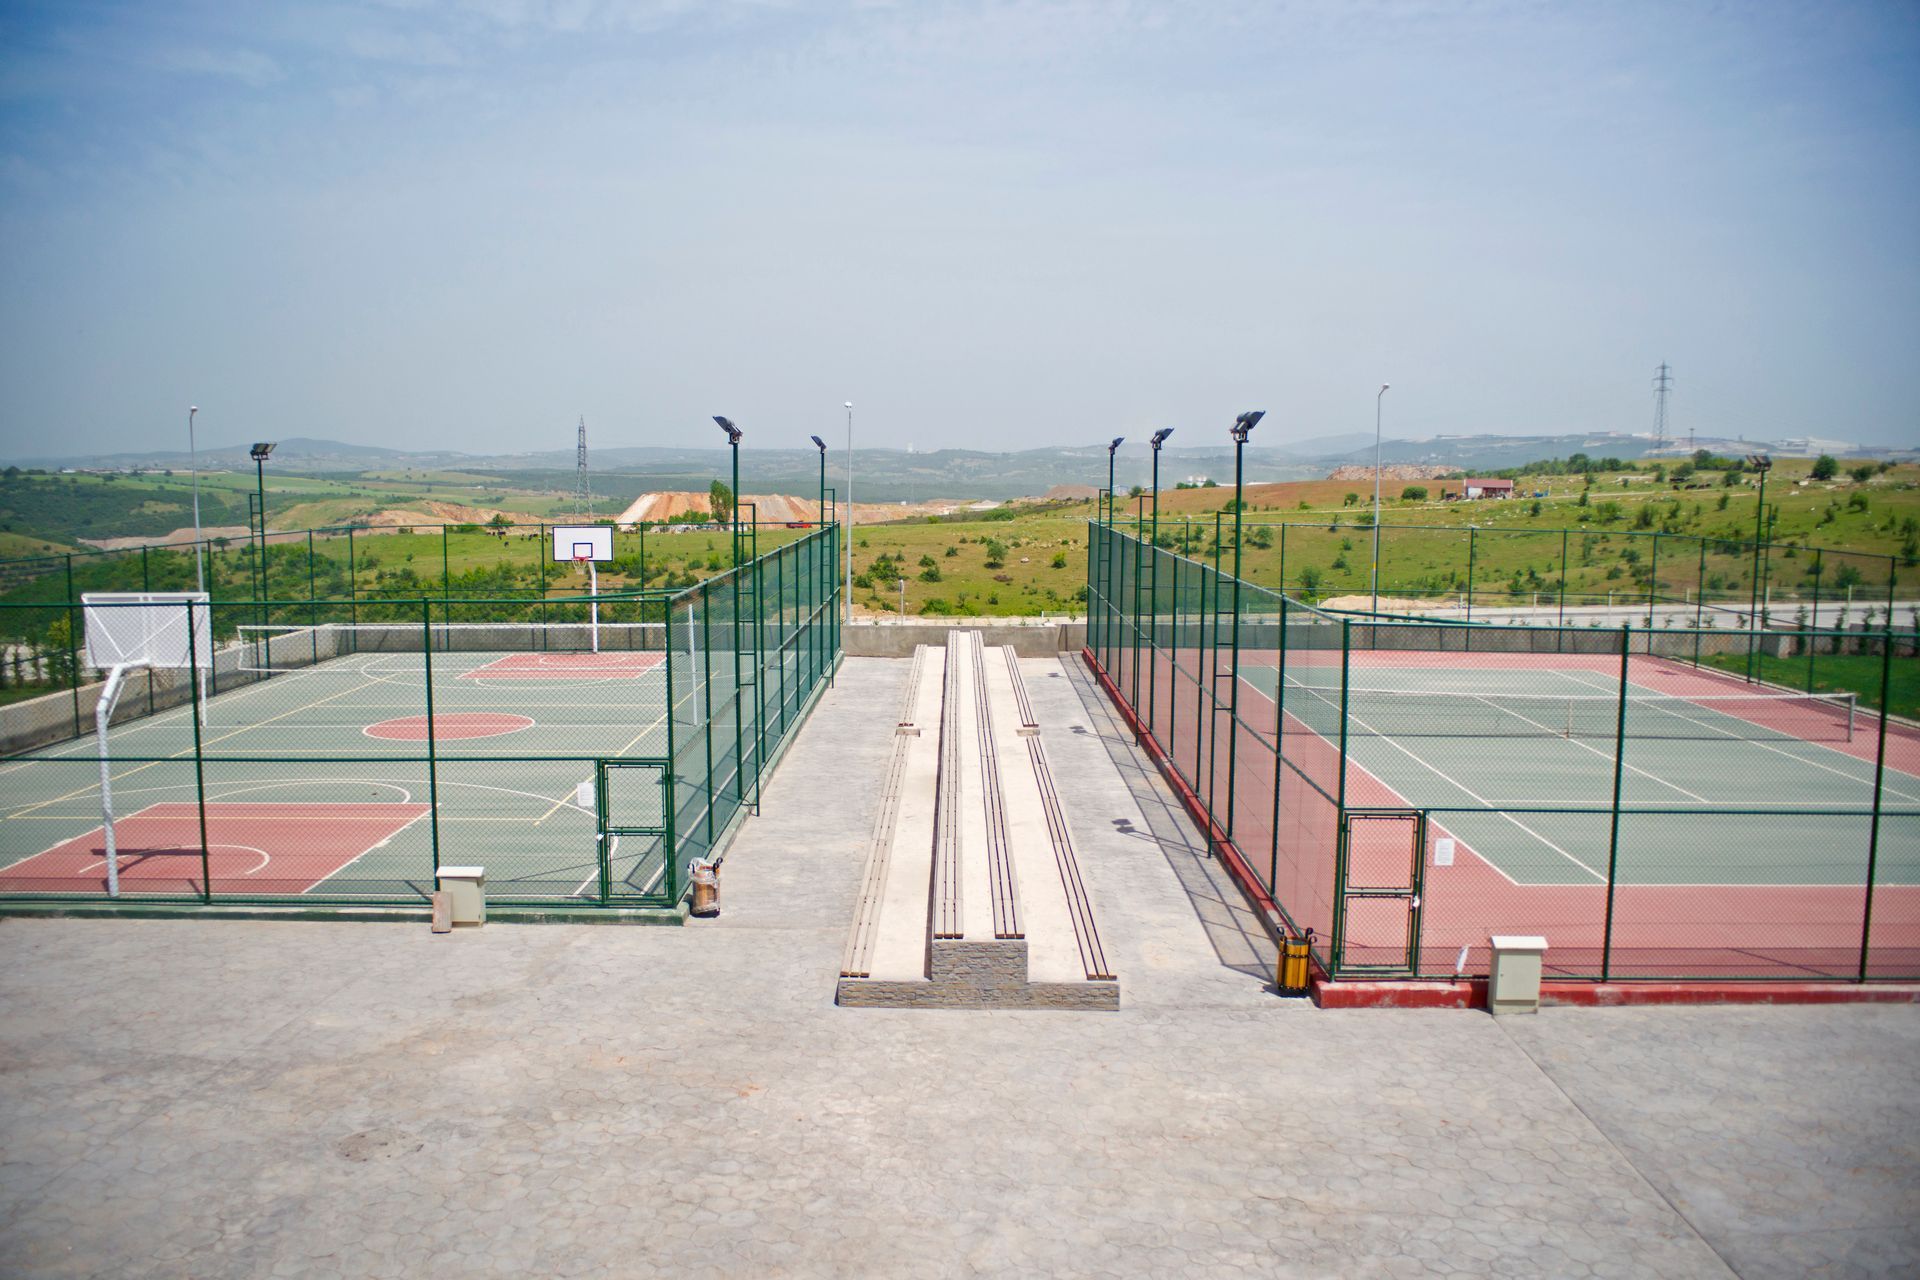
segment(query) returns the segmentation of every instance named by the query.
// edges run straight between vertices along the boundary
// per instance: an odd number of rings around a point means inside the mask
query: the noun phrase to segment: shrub
[[[1053,557],[1050,563],[1052,568],[1057,569],[1062,569],[1067,567],[1068,560],[1064,552],[1058,552]]]
[[[1822,481],[1831,480],[1837,476],[1839,468],[1837,460],[1830,455],[1822,454],[1815,460],[1810,474],[1813,479]]]
[[[1346,492],[1343,497],[1343,506],[1351,507],[1357,503],[1359,499],[1359,494],[1352,492]]]
[[[1410,485],[1403,488],[1400,495],[1402,501],[1411,502],[1426,501],[1429,495],[1428,489],[1421,485]]]
[[[1847,505],[1849,510],[1861,512],[1868,512],[1870,503],[1868,495],[1863,492],[1855,492],[1849,495]]]
[[[929,583],[936,583],[942,581],[942,576],[938,567],[930,563],[928,567],[924,568],[918,576],[921,581]]]

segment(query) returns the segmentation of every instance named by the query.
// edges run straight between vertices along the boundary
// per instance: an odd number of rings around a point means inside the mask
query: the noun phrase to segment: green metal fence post
[[[1338,747],[1338,772],[1336,780],[1336,847],[1334,851],[1334,921],[1329,956],[1330,964],[1337,970],[1342,967],[1346,922],[1345,893],[1348,878],[1346,784],[1348,771],[1351,622],[1343,618],[1341,622],[1341,651]]]
[[[1281,805],[1280,795],[1283,777],[1285,721],[1285,694],[1287,670],[1287,599],[1282,592],[1278,597],[1278,635],[1275,696],[1276,710],[1274,737],[1275,757],[1270,839],[1270,871],[1267,886],[1270,896],[1279,901],[1277,874]]]
[[[66,611],[68,628],[66,661],[75,738],[84,732],[78,692],[80,655],[83,638],[83,627],[76,609],[72,554],[64,556],[65,566],[65,590],[67,605]]]
[[[1557,636],[1556,649],[1564,652],[1565,603],[1567,583],[1570,572],[1569,555],[1569,533],[1564,528],[1561,532],[1561,552],[1556,625],[1560,630]]]
[[[707,579],[699,584],[701,621],[700,643],[703,661],[702,665],[705,709],[702,718],[705,742],[705,790],[707,797],[707,832],[704,846],[710,855],[716,836],[716,808],[717,800],[714,776],[713,715],[713,684],[715,679],[710,642],[710,592]]]
[[[1279,549],[1278,588],[1283,597],[1287,590],[1286,567],[1286,548],[1287,524],[1283,522],[1280,526]]]
[[[358,621],[357,606],[357,567],[355,556],[353,527],[349,525],[347,530],[348,552],[348,568],[350,599],[350,622],[356,626]]]
[[[1465,612],[1465,621],[1471,623],[1475,586],[1476,552],[1476,538],[1477,530],[1475,526],[1469,525],[1469,555],[1467,575]],[[1471,648],[1471,630],[1464,633],[1463,639],[1467,647]]]
[[[1883,805],[1892,660],[1895,641],[1890,609],[1884,634],[1875,768],[1863,915],[1860,960],[1858,978],[1863,982],[1868,979],[1875,884],[1877,877],[1877,857]]]
[[[196,808],[201,850],[202,882],[202,901],[211,903],[212,899],[204,772],[203,730],[200,699],[196,695],[195,684],[199,666],[193,614],[198,602],[188,602],[187,607],[187,630],[189,642],[189,664],[186,672],[193,738]],[[211,611],[208,607],[209,632],[211,641]]]
[[[1819,627],[1818,615],[1823,556],[1819,550],[1814,549],[1812,612],[1809,621],[1809,633],[1806,637],[1808,652],[1807,691],[1813,692],[1816,673],[1817,634]],[[1892,624],[1891,610],[1888,616],[1889,629]]]
[[[1656,530],[1652,533],[1651,543],[1648,597],[1647,627],[1651,629],[1654,625],[1654,614],[1657,598],[1658,553],[1660,533]]]
[[[443,601],[450,599],[450,567],[449,544],[449,525],[441,524],[442,544],[443,574]],[[448,621],[452,622],[450,614]]]
[[[437,787],[437,760],[433,690],[431,601],[423,597],[421,601],[423,674],[425,695],[428,778],[432,856],[436,890],[440,888],[437,874],[440,863],[440,848],[439,811]]]
[[[1629,670],[1631,623],[1621,629],[1619,682],[1616,729],[1616,750],[1613,769],[1609,851],[1603,930],[1603,948],[1600,978],[1603,982],[1610,978],[1621,808],[1624,767],[1624,746]]]

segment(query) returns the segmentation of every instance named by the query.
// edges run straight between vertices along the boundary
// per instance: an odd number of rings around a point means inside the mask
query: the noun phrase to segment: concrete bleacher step
[[[977,631],[954,631],[944,649],[921,645],[916,651],[836,997],[845,1006],[1117,1009],[1119,985],[1106,963],[1042,740],[1012,649],[984,646]]]

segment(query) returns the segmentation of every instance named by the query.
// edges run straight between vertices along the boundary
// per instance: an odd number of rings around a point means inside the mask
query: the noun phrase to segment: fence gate
[[[668,767],[666,761],[652,760],[603,759],[596,762],[597,851],[601,902],[631,899],[670,901],[678,891],[669,870],[668,791]]]
[[[1337,866],[1337,911],[1334,942],[1334,973],[1378,976],[1413,975],[1417,969],[1425,843],[1426,815],[1419,810],[1350,810],[1341,817]]]

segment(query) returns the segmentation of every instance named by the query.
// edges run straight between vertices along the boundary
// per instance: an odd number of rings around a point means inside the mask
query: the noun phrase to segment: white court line
[[[1481,804],[1487,812],[1495,814],[1569,861],[1603,884],[1607,878],[1569,852],[1477,793],[1441,769],[1422,758],[1391,737],[1355,715],[1348,708],[1348,717],[1368,730],[1384,744],[1396,750]],[[1409,806],[1410,808],[1447,806]],[[1398,788],[1388,787],[1398,793]]]
[[[1838,768],[1819,760],[1785,751],[1765,741],[1741,736],[1708,723],[1694,719],[1664,707],[1653,707],[1663,714],[1671,715],[1685,723],[1720,733],[1734,743],[1748,745],[1780,755],[1795,762],[1836,774],[1858,785],[1872,787],[1873,776],[1862,777],[1851,770]],[[1865,766],[1871,771],[1874,763],[1835,750],[1820,743],[1795,739],[1796,744],[1813,747],[1823,753],[1833,754]],[[1882,792],[1910,801],[1920,801],[1920,795],[1913,795],[1885,785]],[[1573,672],[1556,671],[1583,687],[1602,688],[1578,679]],[[1684,701],[1684,695],[1662,695],[1660,691],[1640,684],[1649,693],[1664,696],[1675,696]],[[1617,693],[1618,686],[1616,682],[1611,688]],[[1897,774],[1904,771],[1889,770]]]
[[[423,819],[430,817],[432,810],[432,805],[426,805],[423,812],[415,815],[406,822],[341,864],[300,891],[300,895],[310,894],[322,884],[376,850],[387,846],[395,838]]]
[[[595,869],[568,897],[573,898],[579,898],[585,896],[589,887],[595,885],[600,878],[600,871],[597,865]],[[614,835],[609,838],[610,842],[607,852],[607,863],[610,875],[613,858],[617,852],[620,836]]]
[[[1502,706],[1490,700],[1497,695],[1470,694],[1461,696],[1484,702],[1495,709],[1522,721],[1547,731],[1547,736],[1599,756],[1605,760],[1612,761],[1614,757],[1591,744],[1573,737],[1553,732],[1551,727],[1523,715],[1509,707]],[[1703,804],[1713,804],[1718,803],[1629,763],[1622,762],[1625,768]]]
[[[1456,839],[1474,857],[1490,870],[1511,885],[1519,887],[1521,883],[1453,829],[1444,823],[1433,823],[1434,828],[1448,836]],[[1366,766],[1349,759],[1343,763],[1357,768],[1384,789],[1399,798],[1407,809],[1418,808],[1411,800]],[[1236,680],[1247,685],[1258,696],[1276,705],[1276,730],[1280,727],[1281,718],[1287,714],[1274,697],[1243,675],[1238,675]],[[1303,725],[1308,733],[1326,745],[1336,756],[1340,755],[1339,746],[1295,716],[1295,720]],[[1421,855],[1423,862],[1428,852],[1422,849]],[[1277,762],[1282,753],[1276,748]],[[1278,668],[1264,668],[1273,671],[1278,675]],[[1278,802],[1278,790],[1276,786],[1276,806]],[[1538,882],[1526,882],[1530,885]]]

